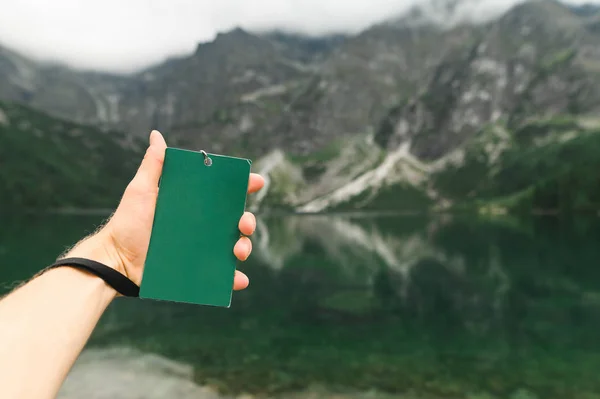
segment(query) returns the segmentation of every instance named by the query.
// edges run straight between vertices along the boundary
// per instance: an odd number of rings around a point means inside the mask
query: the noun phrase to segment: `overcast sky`
[[[251,30],[281,28],[312,34],[339,32],[356,32],[374,23],[397,15],[415,3],[423,0],[59,0],[8,0],[3,2],[0,14],[0,43],[35,58],[63,62],[76,67],[121,72],[131,71],[161,61],[171,55],[185,54],[193,51],[198,42],[211,40],[217,32],[240,26]],[[463,0],[471,3],[476,2],[479,14],[506,8],[520,0]],[[584,3],[589,1],[570,0],[574,3]]]

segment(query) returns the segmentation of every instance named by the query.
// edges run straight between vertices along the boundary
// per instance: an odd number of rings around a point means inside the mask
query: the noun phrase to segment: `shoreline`
[[[527,213],[513,213],[509,212],[500,214],[480,212],[475,208],[471,209],[423,210],[409,211],[411,210],[350,210],[318,212],[299,212],[291,210],[286,210],[268,209],[261,211],[253,212],[257,215],[269,217],[276,216],[335,216],[358,217],[381,217],[385,216],[400,217],[420,217],[466,215],[470,215],[478,217],[526,217],[530,216],[539,217],[548,216],[557,217],[575,215],[593,215],[600,218],[600,209],[574,210],[567,213],[562,213],[558,210],[554,209],[534,209]],[[8,211],[0,208],[0,215],[8,213],[12,214],[21,212],[26,214],[51,215],[107,216],[111,215],[115,209],[107,208],[54,208],[46,209],[16,208],[9,209]]]

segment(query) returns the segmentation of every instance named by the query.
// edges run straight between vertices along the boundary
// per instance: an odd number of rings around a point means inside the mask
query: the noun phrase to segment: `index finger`
[[[248,193],[254,193],[258,191],[263,188],[264,184],[264,178],[260,175],[255,173],[251,173],[250,175],[248,189]]]

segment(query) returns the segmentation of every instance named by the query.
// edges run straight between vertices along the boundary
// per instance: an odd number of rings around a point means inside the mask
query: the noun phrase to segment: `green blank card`
[[[238,227],[239,219],[244,214],[251,164],[250,160],[178,149],[168,148],[166,152],[153,226],[140,292],[141,298],[206,305],[230,307],[234,275],[237,262],[232,249],[240,236]]]

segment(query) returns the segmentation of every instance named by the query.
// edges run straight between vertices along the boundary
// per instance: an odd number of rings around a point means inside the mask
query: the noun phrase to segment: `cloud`
[[[262,29],[280,28],[314,35],[337,32],[354,33],[382,20],[398,15],[420,0],[182,0],[20,0],[4,2],[0,15],[0,42],[34,58],[62,62],[80,68],[122,72],[132,71],[163,60],[167,57],[192,52],[198,42],[211,40],[217,32],[240,26],[249,29]],[[468,6],[460,9],[461,13],[486,16],[491,12],[503,11],[519,0],[464,0]]]

